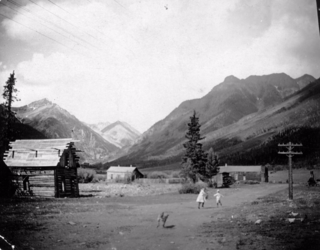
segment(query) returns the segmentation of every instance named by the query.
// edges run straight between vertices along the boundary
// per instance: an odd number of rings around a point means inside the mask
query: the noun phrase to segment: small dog
[[[163,227],[165,227],[165,224],[168,218],[169,214],[165,214],[163,211],[158,217],[157,219],[158,223],[157,227],[159,227],[161,220],[163,223]]]

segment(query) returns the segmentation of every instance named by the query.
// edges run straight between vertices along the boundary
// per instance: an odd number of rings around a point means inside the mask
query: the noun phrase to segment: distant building
[[[107,171],[107,180],[121,179],[129,177],[133,179],[132,180],[144,177],[142,173],[139,171],[137,167],[129,166],[111,166]]]
[[[257,166],[230,166],[226,165],[224,166],[220,166],[220,170],[217,176],[216,177],[217,184],[220,185],[223,183],[223,177],[228,176],[230,176],[234,178],[234,180],[239,181],[253,180],[258,181],[263,181],[264,176],[264,172],[263,167],[259,165]]]

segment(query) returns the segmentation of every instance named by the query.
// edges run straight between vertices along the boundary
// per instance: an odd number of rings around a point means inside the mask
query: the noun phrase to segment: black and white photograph
[[[320,250],[320,0],[0,0],[0,250],[195,250]]]

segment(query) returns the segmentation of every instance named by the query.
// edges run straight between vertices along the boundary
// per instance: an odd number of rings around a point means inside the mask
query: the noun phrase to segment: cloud
[[[2,24],[8,37],[14,41],[21,41],[14,45],[28,52],[31,56],[21,56],[13,46],[10,52],[17,63],[3,62],[16,70],[24,103],[42,98],[47,97],[86,122],[125,120],[142,131],[167,115],[184,100],[201,97],[227,76],[232,74],[242,78],[255,75],[284,72],[296,78],[307,72],[318,78],[319,52],[317,15],[314,1],[307,0],[303,2],[284,0],[256,1],[252,0],[216,1],[139,1],[131,0],[117,3],[116,1],[69,1],[55,1],[63,10],[47,1],[36,2],[44,8],[28,3],[19,14],[12,15],[13,19],[35,29],[38,33],[5,19]],[[28,18],[21,13],[38,20],[37,22]]]

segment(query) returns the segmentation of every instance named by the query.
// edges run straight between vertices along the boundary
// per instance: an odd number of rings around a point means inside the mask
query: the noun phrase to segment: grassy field
[[[160,171],[167,172],[169,173],[173,171],[177,171],[181,170],[181,164],[177,163],[175,163],[173,164],[161,166],[159,166],[148,168],[138,169],[143,173],[147,173],[156,171]]]

